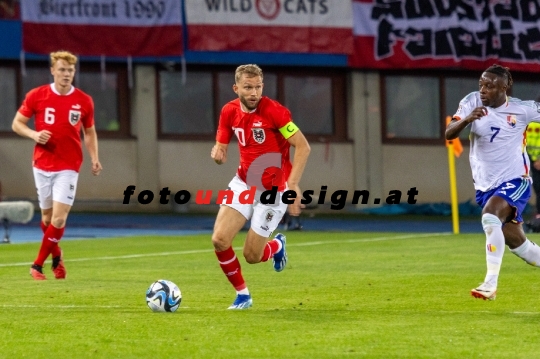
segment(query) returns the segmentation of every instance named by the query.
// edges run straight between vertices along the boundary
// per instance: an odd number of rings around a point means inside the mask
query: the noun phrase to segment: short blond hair
[[[263,72],[261,68],[257,65],[255,64],[248,64],[244,65],[238,66],[235,72],[235,81],[237,84],[240,80],[242,75],[245,74],[249,77],[251,77],[260,76],[262,81],[263,77]]]
[[[79,59],[69,51],[60,50],[55,52],[50,53],[50,64],[52,68],[58,60],[62,60],[66,61],[69,65],[75,65]]]

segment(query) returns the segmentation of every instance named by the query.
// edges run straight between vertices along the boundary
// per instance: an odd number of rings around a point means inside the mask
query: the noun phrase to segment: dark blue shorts
[[[514,213],[512,222],[517,223],[522,223],[523,221],[522,215],[531,195],[531,185],[532,183],[530,178],[519,178],[504,182],[498,187],[486,192],[476,191],[476,202],[483,208],[491,197],[495,195],[503,198],[510,206],[514,208]]]

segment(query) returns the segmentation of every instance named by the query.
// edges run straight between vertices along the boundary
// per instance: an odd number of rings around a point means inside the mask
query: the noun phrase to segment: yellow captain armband
[[[287,139],[289,138],[297,132],[299,131],[299,128],[291,121],[281,128],[279,130],[285,139]]]

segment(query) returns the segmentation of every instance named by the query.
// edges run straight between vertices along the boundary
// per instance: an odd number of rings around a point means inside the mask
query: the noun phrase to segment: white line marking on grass
[[[76,308],[74,309],[81,308],[81,309],[88,308],[126,308],[126,306],[114,305],[26,305],[22,304],[18,305],[14,304],[13,305],[7,304],[2,304],[4,305],[0,305],[0,308],[50,308],[67,309]]]
[[[377,241],[393,240],[415,238],[419,238],[450,235],[453,233],[447,232],[443,232],[441,233],[413,234],[408,235],[388,236],[371,238],[340,240],[319,241],[302,243],[295,243],[287,244],[287,246],[311,246],[329,244],[372,242]],[[155,253],[137,254],[117,256],[111,256],[88,258],[65,259],[64,262],[78,262],[100,260],[112,260],[125,259],[140,258],[160,256],[165,256],[214,252],[214,249],[203,249],[201,250],[193,250],[179,251]],[[19,262],[17,263],[8,263],[0,264],[0,267],[27,266],[32,265],[32,262]],[[234,250],[241,250],[243,247],[235,247]]]
[[[315,242],[299,243],[287,244],[287,246],[309,246],[325,244],[355,243],[380,241],[396,239],[422,238],[426,237],[441,236],[451,235],[453,233],[447,232],[442,232],[440,233],[418,234],[414,234],[397,236],[375,237],[377,238],[359,239],[338,240],[326,241],[319,241]]]
[[[93,309],[91,308],[100,309],[119,309],[117,308],[126,309],[138,308],[140,306],[134,307],[115,305],[62,305],[48,304],[38,305],[16,304],[0,304],[0,308],[18,308],[23,309],[27,308],[46,309]],[[395,310],[385,310],[384,313],[400,313],[402,314],[410,312],[416,314],[432,315],[445,314],[493,314],[498,315],[502,314],[525,315],[540,315],[540,312],[504,312],[486,310],[478,311],[476,310],[472,311],[435,310],[437,311],[428,310],[424,312],[413,311],[409,311],[401,309],[397,309]],[[177,311],[181,311],[192,308],[187,306],[181,306]],[[355,311],[361,312],[365,309],[360,308],[357,310],[352,310]],[[345,311],[351,311],[349,308]],[[316,311],[321,311],[317,309]]]
[[[139,254],[116,256],[97,257],[91,258],[85,258],[65,259],[64,262],[77,262],[99,260],[109,260],[124,259],[139,258],[157,256],[166,256],[184,254],[201,253],[214,252],[210,249],[206,249],[204,250],[191,250],[187,251],[165,252],[157,253]],[[20,262],[18,263],[14,263],[0,264],[0,267],[25,266],[34,264],[31,262]]]
[[[115,305],[57,305],[53,304],[49,305],[46,304],[42,305],[33,305],[19,304],[21,305],[13,304],[4,304],[0,306],[0,308],[38,308],[43,309],[41,308],[60,309],[92,309],[90,308],[117,309],[119,308],[124,309],[139,308],[139,306],[134,307]],[[181,307],[177,310],[185,310],[191,307],[186,306]]]

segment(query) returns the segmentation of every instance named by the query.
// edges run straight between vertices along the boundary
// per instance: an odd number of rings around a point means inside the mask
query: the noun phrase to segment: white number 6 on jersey
[[[46,124],[53,124],[55,120],[55,116],[54,115],[55,110],[56,109],[47,107],[45,110],[45,114],[44,121]]]

